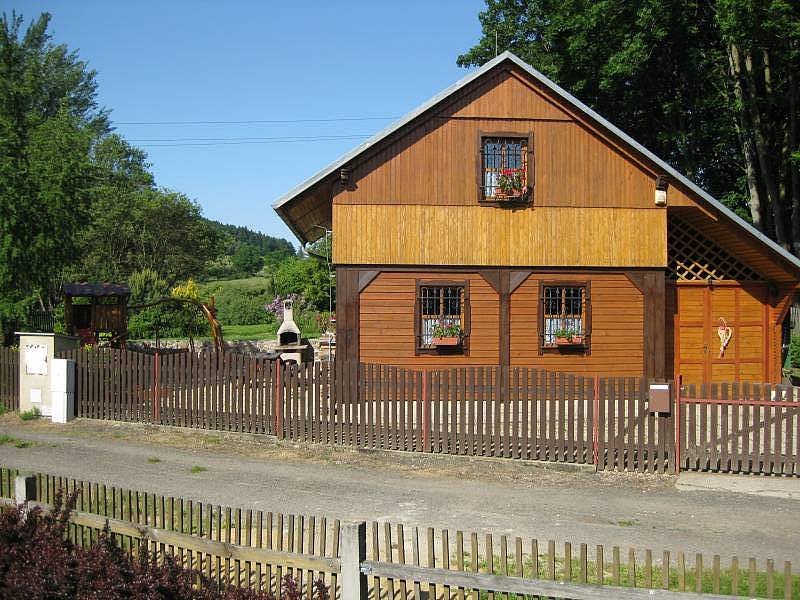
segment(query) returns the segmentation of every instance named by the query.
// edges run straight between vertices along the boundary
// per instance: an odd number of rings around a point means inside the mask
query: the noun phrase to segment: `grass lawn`
[[[269,278],[255,276],[247,278],[227,280],[214,280],[202,282],[198,282],[198,287],[202,294],[207,293],[216,294],[223,293],[230,290],[245,290],[254,291],[269,290],[271,286],[271,282]]]
[[[227,341],[254,340],[275,339],[278,325],[274,324],[240,325],[223,325],[223,338]]]

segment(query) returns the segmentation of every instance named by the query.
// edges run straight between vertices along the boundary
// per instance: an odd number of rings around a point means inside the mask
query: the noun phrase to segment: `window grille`
[[[481,185],[484,199],[491,200],[502,200],[520,198],[526,194],[528,186],[528,138],[484,137],[481,144],[482,166],[482,180]]]
[[[573,336],[585,336],[584,328],[586,309],[586,289],[582,286],[543,286],[543,342],[545,346],[551,346],[556,344],[556,332],[560,330],[569,330]]]
[[[418,345],[424,348],[431,347],[434,328],[438,325],[447,326],[458,325],[463,331],[465,327],[464,318],[464,288],[460,286],[424,286],[418,288],[419,292],[418,299],[420,324]]]

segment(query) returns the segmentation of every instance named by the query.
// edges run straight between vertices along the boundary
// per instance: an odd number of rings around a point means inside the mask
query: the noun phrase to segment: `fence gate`
[[[792,386],[744,383],[680,386],[676,404],[676,438],[679,442],[680,453],[678,463],[681,469],[719,472],[787,475],[800,476],[800,396]]]

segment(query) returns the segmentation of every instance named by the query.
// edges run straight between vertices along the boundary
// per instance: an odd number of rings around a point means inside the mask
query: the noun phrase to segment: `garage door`
[[[682,374],[685,384],[695,384],[730,381],[749,381],[762,382],[768,379],[766,350],[769,346],[767,289],[765,284],[727,284],[721,281],[711,284],[691,282],[677,285],[677,308],[675,350],[675,374]],[[734,330],[726,348],[722,351],[717,329],[722,323],[721,319]]]

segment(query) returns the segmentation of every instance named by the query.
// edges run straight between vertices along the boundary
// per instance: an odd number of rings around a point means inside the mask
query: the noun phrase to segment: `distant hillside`
[[[208,223],[212,228],[229,247],[225,248],[227,254],[232,256],[236,251],[239,245],[244,244],[254,247],[261,256],[278,255],[282,258],[295,255],[296,250],[292,243],[286,239],[273,237],[250,229],[245,227],[222,223],[214,220],[206,219]]]

